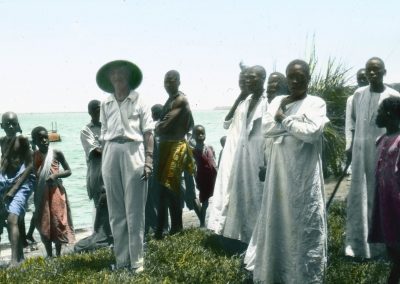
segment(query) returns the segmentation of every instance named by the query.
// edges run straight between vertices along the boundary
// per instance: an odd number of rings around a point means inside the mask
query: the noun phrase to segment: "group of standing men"
[[[248,244],[245,259],[246,267],[254,272],[254,280],[269,283],[319,283],[323,281],[327,258],[327,231],[323,177],[321,164],[322,138],[324,126],[329,120],[326,115],[326,104],[321,98],[307,94],[311,77],[309,65],[301,60],[294,60],[286,67],[286,75],[275,72],[268,77],[267,97],[263,92],[267,73],[262,66],[244,67],[239,77],[240,94],[225,119],[224,126],[228,131],[215,186],[214,196],[209,209],[207,227],[216,233]],[[165,76],[164,85],[169,97],[161,111],[160,121],[154,124],[151,115],[142,98],[135,90],[143,78],[139,68],[131,62],[119,60],[104,65],[97,74],[97,83],[101,89],[111,94],[103,103],[97,103],[100,113],[101,130],[96,139],[104,141],[101,148],[93,148],[96,154],[87,154],[88,158],[102,154],[102,176],[107,197],[111,230],[113,234],[117,268],[128,267],[139,273],[143,268],[143,246],[147,182],[153,171],[153,160],[154,132],[159,138],[157,160],[157,181],[161,186],[155,237],[161,239],[168,209],[171,215],[171,234],[182,231],[182,212],[179,194],[183,170],[191,174],[194,170],[192,154],[185,136],[193,126],[193,120],[186,96],[179,91],[180,77],[177,71],[169,71]],[[348,199],[348,218],[346,230],[346,255],[369,258],[374,255],[367,242],[369,221],[373,197],[375,140],[381,132],[374,124],[379,103],[388,96],[398,96],[397,92],[383,85],[383,77],[386,72],[383,61],[378,58],[371,58],[366,65],[366,75],[369,82],[368,86],[357,89],[352,99],[349,131],[353,134],[348,152],[353,154],[352,184]]]
[[[152,183],[157,182],[160,186],[155,237],[162,238],[168,208],[171,216],[171,224],[170,235],[182,231],[182,210],[180,196],[181,177],[184,170],[192,174],[194,170],[193,157],[185,137],[193,125],[193,119],[188,102],[184,94],[179,91],[180,78],[178,71],[170,70],[165,76],[164,84],[169,97],[160,112],[160,119],[156,124],[153,120],[152,114],[140,94],[135,91],[142,81],[142,71],[133,63],[123,60],[118,60],[107,63],[99,69],[96,79],[98,86],[111,95],[101,103],[95,100],[89,103],[88,110],[93,120],[81,132],[81,140],[86,154],[88,167],[87,184],[89,198],[93,199],[96,207],[96,218],[93,235],[74,245],[76,251],[86,250],[113,243],[116,263],[112,268],[119,269],[123,268],[138,272],[143,271],[143,250],[145,226],[145,209],[148,192],[148,181],[153,175],[153,152],[155,142],[157,150],[156,165],[156,179],[152,178]]]
[[[242,71],[239,82],[242,91],[225,119],[224,126],[228,130],[226,142],[219,169],[207,226],[211,230],[226,237],[236,239],[248,244],[244,260],[247,268],[253,271],[254,280],[267,283],[323,283],[327,259],[327,230],[323,176],[321,162],[323,126],[329,121],[326,115],[326,104],[321,98],[307,94],[311,74],[307,62],[295,60],[287,65],[286,74],[289,91],[268,101],[262,96],[265,72],[259,65]],[[370,231],[373,202],[375,193],[376,139],[384,133],[384,129],[379,129],[375,123],[379,105],[386,97],[399,96],[398,92],[383,84],[383,78],[386,73],[384,62],[375,56],[367,61],[365,70],[358,71],[357,78],[360,85],[348,102],[346,130],[351,134],[348,140],[347,154],[350,162],[352,156],[352,180],[347,202],[346,246],[345,255],[366,259],[381,255],[384,248],[382,244],[375,244]],[[252,80],[259,81],[258,88],[252,89]],[[246,82],[247,96],[243,90],[242,82]]]
[[[248,245],[244,260],[247,269],[252,270],[254,280],[265,283],[320,283],[323,278],[326,259],[326,224],[321,157],[323,128],[327,120],[325,102],[319,97],[308,95],[307,91],[311,76],[308,64],[301,60],[294,60],[287,66],[286,77],[279,73],[272,73],[267,82],[267,98],[264,94],[265,69],[260,66],[249,67],[242,71],[238,85],[244,80],[245,86],[225,120],[224,125],[228,130],[226,142],[219,169],[207,226],[211,230],[226,237],[236,239]]]

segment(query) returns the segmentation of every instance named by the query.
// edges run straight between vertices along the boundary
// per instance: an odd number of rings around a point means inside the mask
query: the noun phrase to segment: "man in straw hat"
[[[141,84],[142,74],[139,68],[133,63],[122,60],[116,60],[108,63],[101,67],[97,74],[96,80],[99,87],[104,91],[111,94],[101,105],[100,117],[101,125],[101,139],[104,145],[103,151],[102,174],[106,190],[111,228],[114,239],[114,250],[116,261],[116,269],[131,269],[135,272],[143,271],[143,246],[145,222],[145,206],[147,194],[147,180],[152,172],[153,138],[153,131],[154,125],[150,111],[139,94],[134,90]]]

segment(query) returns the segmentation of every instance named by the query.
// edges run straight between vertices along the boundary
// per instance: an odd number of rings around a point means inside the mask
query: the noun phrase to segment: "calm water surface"
[[[91,227],[92,221],[93,203],[88,199],[86,189],[86,165],[84,152],[80,140],[80,129],[90,121],[90,117],[85,113],[43,113],[39,114],[18,114],[22,130],[25,135],[29,134],[34,127],[39,126],[43,126],[50,130],[52,129],[52,124],[57,123],[57,130],[63,141],[52,143],[52,147],[63,151],[72,171],[72,175],[64,180],[64,185],[67,191],[70,203],[75,228],[86,228]],[[217,158],[221,148],[219,140],[226,133],[222,126],[224,118],[228,111],[224,110],[212,110],[210,111],[194,111],[193,114],[195,120],[195,124],[201,124],[205,127],[207,136],[206,143],[212,145],[216,152]],[[26,218],[27,229],[29,228],[30,214],[28,211]]]

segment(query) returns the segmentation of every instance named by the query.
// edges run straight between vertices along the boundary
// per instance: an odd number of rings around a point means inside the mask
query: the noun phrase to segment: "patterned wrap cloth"
[[[181,177],[183,171],[187,171],[189,174],[193,175],[195,171],[195,165],[192,150],[189,146],[187,140],[181,140],[179,141],[160,141],[159,150],[159,166],[157,174],[157,178],[160,183],[165,187],[171,190],[176,193],[180,193]]]
[[[47,177],[51,174],[59,172],[59,163],[54,157],[53,151],[50,147],[46,156],[44,156],[39,150],[35,151],[33,156],[34,166],[38,179],[36,191],[34,197],[35,206],[36,210],[35,215],[36,226],[42,238],[45,238],[46,240],[58,243],[73,243],[75,238],[70,209],[66,191],[60,178],[57,183],[51,186],[46,181]]]

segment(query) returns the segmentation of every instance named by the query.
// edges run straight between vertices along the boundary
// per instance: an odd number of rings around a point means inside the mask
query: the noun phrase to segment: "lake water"
[[[34,127],[39,126],[43,126],[50,130],[52,129],[52,123],[57,123],[57,130],[63,141],[52,143],[52,147],[62,150],[72,170],[72,175],[63,181],[69,197],[74,225],[75,229],[91,227],[92,221],[93,203],[87,198],[86,183],[86,165],[84,152],[80,140],[80,129],[90,121],[90,116],[86,113],[42,113],[38,114],[18,114],[21,127],[25,135],[29,134]],[[207,136],[206,143],[214,147],[217,157],[221,148],[219,140],[226,133],[222,126],[224,118],[228,111],[224,110],[212,110],[210,111],[193,111],[195,124],[201,124],[205,127]],[[29,223],[31,214],[28,212],[26,218],[27,230],[29,227]]]

